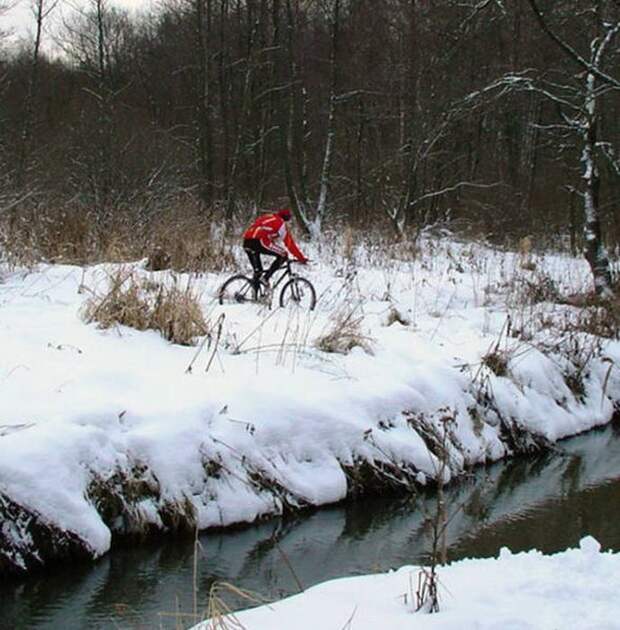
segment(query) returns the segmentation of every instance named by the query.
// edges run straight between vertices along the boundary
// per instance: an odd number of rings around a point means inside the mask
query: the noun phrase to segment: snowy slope
[[[620,394],[619,343],[595,338],[567,326],[579,317],[578,309],[546,302],[526,304],[523,293],[546,277],[564,294],[582,290],[589,280],[586,263],[557,255],[536,259],[534,271],[522,270],[520,257],[474,245],[443,241],[423,242],[423,251],[411,262],[359,250],[354,261],[333,255],[307,270],[321,299],[312,313],[242,304],[219,306],[214,296],[225,275],[210,274],[191,279],[214,335],[210,347],[183,347],[168,343],[157,333],[120,327],[103,331],[80,317],[84,302],[94,293],[104,293],[115,266],[77,267],[47,264],[33,271],[4,270],[0,296],[0,507],[19,527],[5,523],[0,531],[0,560],[25,568],[46,560],[37,550],[36,532],[49,526],[78,538],[88,555],[99,556],[110,547],[112,533],[229,525],[303,506],[330,503],[383,484],[410,486],[438,476],[437,444],[444,432],[441,418],[453,418],[446,439],[449,461],[446,479],[473,464],[496,460],[518,449],[572,435],[609,421]],[[314,343],[345,314],[360,320],[361,346],[344,355],[320,351]],[[135,273],[160,282],[188,283],[188,276],[147,272],[142,261],[134,264]],[[498,375],[480,362],[490,351],[507,358],[507,369]],[[223,313],[222,333],[216,345],[216,325]],[[389,321],[396,309],[404,323]]]
[[[597,540],[587,536],[580,543],[580,547],[546,557],[537,551],[515,554],[504,548],[497,559],[477,559],[463,560],[438,569],[440,581],[440,609],[438,613],[413,612],[419,567],[403,567],[395,572],[334,580],[316,586],[300,594],[269,605],[238,613],[234,617],[239,626],[228,620],[229,626],[265,630],[285,628],[293,630],[314,630],[318,628],[353,628],[357,630],[373,630],[386,627],[391,630],[428,629],[478,630],[516,628],[523,630],[550,630],[570,627],[593,630],[617,630],[620,626],[620,599],[617,595],[620,584],[620,554],[602,553]],[[202,630],[219,627],[210,621],[195,627]]]

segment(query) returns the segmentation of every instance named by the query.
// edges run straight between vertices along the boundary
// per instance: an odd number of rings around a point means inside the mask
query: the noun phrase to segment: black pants
[[[266,272],[265,271],[264,279],[268,280],[277,270],[285,264],[287,258],[276,253],[264,247],[258,239],[245,239],[243,242],[243,247],[249,259],[256,276],[263,274],[263,268],[261,260],[261,254],[276,257]]]

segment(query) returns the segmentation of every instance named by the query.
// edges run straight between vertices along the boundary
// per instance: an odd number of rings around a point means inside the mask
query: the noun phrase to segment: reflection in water
[[[620,436],[617,429],[610,427],[561,444],[558,454],[492,466],[475,472],[468,480],[446,493],[449,506],[455,514],[447,531],[448,557],[451,561],[465,557],[496,555],[502,545],[518,551],[534,548],[551,553],[577,544],[582,535],[593,534],[605,548],[620,551],[620,528],[610,516],[620,508]],[[276,520],[238,531],[201,535],[197,579],[200,606],[204,606],[210,586],[217,580],[224,580],[272,599],[298,591],[298,580],[306,587],[334,577],[381,571],[398,566],[423,562],[427,558],[429,542],[425,515],[433,512],[433,496],[410,499],[375,499],[321,510],[289,522]],[[162,544],[118,549],[96,563],[59,568],[49,574],[0,591],[0,626],[10,628],[179,628],[173,613],[191,613],[193,589],[193,541],[168,541]],[[247,607],[248,603],[230,600],[230,604]]]

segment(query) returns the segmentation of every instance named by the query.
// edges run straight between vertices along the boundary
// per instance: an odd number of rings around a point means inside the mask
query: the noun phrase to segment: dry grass
[[[204,630],[244,630],[245,626],[238,620],[233,611],[226,601],[227,596],[231,596],[240,601],[244,602],[248,605],[260,605],[265,603],[264,599],[246,590],[237,587],[227,582],[215,582],[210,589],[206,616],[208,619],[205,624]]]
[[[521,278],[517,278],[518,298],[523,304],[535,304],[547,302],[556,303],[562,301],[561,295],[556,283],[551,277],[542,272],[538,272],[533,279]]]
[[[12,212],[2,218],[0,225],[0,246],[9,262],[13,264],[31,266],[40,261],[83,264],[103,260],[113,262],[139,257],[140,247],[137,238],[136,219],[125,215],[121,216],[112,224],[102,222],[88,209],[76,206],[55,207],[51,206],[27,208]]]
[[[121,268],[109,278],[109,289],[102,295],[94,294],[85,303],[82,316],[89,323],[95,321],[102,328],[109,328],[116,325],[124,325],[140,330],[154,329],[160,332],[167,340],[180,345],[195,345],[196,338],[206,335],[209,329],[201,308],[198,297],[189,283],[184,287],[180,287],[175,280],[170,287],[141,278],[132,271]]]
[[[407,316],[403,315],[401,311],[393,305],[391,305],[388,312],[386,317],[385,326],[390,326],[394,324],[394,323],[398,323],[403,326],[408,326],[411,324],[411,320]]]
[[[616,339],[620,338],[620,296],[619,287],[615,287],[615,295],[610,298],[602,298],[592,293],[568,296],[563,302],[582,310],[575,320],[565,324],[565,329],[584,332],[601,338]]]
[[[160,331],[165,338],[174,343],[185,345],[193,345],[195,338],[206,335],[208,330],[198,299],[189,285],[183,289],[175,285],[169,288],[159,287],[153,306],[151,318],[151,327]]]
[[[147,268],[156,270],[169,268],[179,272],[196,271],[220,271],[235,267],[235,261],[232,251],[232,243],[213,231],[213,221],[208,221],[203,215],[196,213],[187,213],[180,216],[175,213],[166,213],[150,226],[146,255],[148,259]]]
[[[501,377],[506,376],[508,372],[509,356],[507,352],[496,349],[496,350],[489,352],[482,357],[481,363],[487,367],[497,376]]]
[[[202,630],[246,630],[246,626],[241,623],[235,614],[234,609],[241,607],[250,607],[258,605],[264,605],[268,602],[263,598],[251,592],[237,587],[227,582],[221,581],[214,582],[209,591],[207,607],[203,612],[199,612],[197,600],[198,592],[197,576],[194,572],[194,595],[193,612],[183,613],[179,611],[173,612],[162,612],[158,615],[166,621],[166,627],[170,626],[170,622],[174,622],[176,630],[185,630],[198,624]]]
[[[103,218],[89,208],[76,204],[67,204],[62,206],[30,207],[16,209],[2,216],[0,222],[0,253],[8,263],[18,266],[32,266],[38,262],[84,264],[102,262],[120,262],[147,258],[151,270],[170,269],[178,271],[218,271],[233,267],[232,242],[213,230],[214,221],[201,209],[188,201],[148,214],[138,208],[134,210],[119,210]]]
[[[355,234],[353,229],[350,225],[346,225],[342,233],[341,243],[342,255],[344,260],[352,262],[354,261],[355,249],[359,242],[358,235]]]
[[[533,242],[532,237],[528,235],[520,239],[518,243],[519,261],[519,265],[523,270],[530,271],[535,271],[537,266],[532,256]]]
[[[357,346],[369,354],[373,354],[372,342],[371,338],[363,334],[361,327],[363,319],[363,315],[355,314],[357,309],[345,308],[333,314],[329,328],[315,340],[315,346],[320,350],[327,353],[347,354]]]

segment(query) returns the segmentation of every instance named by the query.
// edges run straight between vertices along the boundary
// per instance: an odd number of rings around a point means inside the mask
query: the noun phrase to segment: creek
[[[214,582],[223,581],[271,600],[298,592],[300,586],[307,587],[335,577],[370,573],[428,561],[430,544],[428,517],[436,511],[436,496],[430,492],[421,497],[368,498],[303,514],[291,520],[276,519],[234,531],[202,533],[198,540],[160,540],[152,544],[118,546],[94,564],[64,565],[0,589],[0,628],[78,628],[117,629],[190,627],[195,591],[199,611],[205,611],[209,590]],[[471,557],[492,557],[505,545],[515,552],[536,548],[548,554],[576,546],[583,535],[592,534],[606,550],[620,551],[620,526],[615,518],[620,511],[620,427],[616,424],[558,443],[556,452],[495,464],[474,471],[445,492],[450,520],[445,539],[448,561]],[[232,608],[244,608],[253,604],[224,590],[221,595]]]

